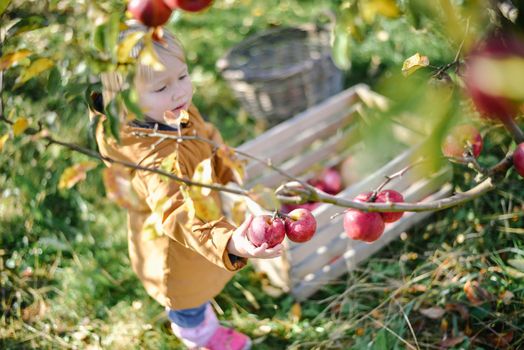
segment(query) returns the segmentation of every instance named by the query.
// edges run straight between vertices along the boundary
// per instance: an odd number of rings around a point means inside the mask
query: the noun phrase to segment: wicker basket
[[[253,117],[267,121],[269,125],[274,125],[341,91],[343,78],[342,72],[335,66],[331,58],[330,33],[326,30],[317,26],[295,28],[285,27],[273,29],[251,37],[234,47],[222,58],[217,62],[217,66],[224,78],[228,83],[243,106]]]

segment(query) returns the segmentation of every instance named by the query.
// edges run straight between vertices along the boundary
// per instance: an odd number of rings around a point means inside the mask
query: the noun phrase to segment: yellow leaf
[[[163,116],[165,121],[168,125],[175,126],[180,129],[182,124],[185,124],[189,122],[189,115],[187,111],[185,110],[181,110],[178,117],[177,117],[175,113],[171,111],[166,111]]]
[[[246,204],[244,200],[239,200],[234,202],[232,209],[232,219],[234,223],[238,226],[245,220],[247,208]]]
[[[60,178],[58,186],[59,189],[69,189],[73,187],[77,183],[86,179],[86,173],[90,170],[94,169],[98,163],[90,161],[86,161],[74,165],[65,169]]]
[[[163,235],[164,233],[163,229],[162,214],[154,212],[146,219],[142,228],[142,235],[145,240],[150,240],[155,239]]]
[[[373,22],[377,14],[390,18],[395,18],[399,16],[400,12],[395,0],[367,0],[359,3],[361,14],[364,20],[369,23]]]
[[[209,185],[213,184],[213,172],[211,159],[207,158],[199,163],[195,169],[192,177],[192,181],[195,182]],[[202,196],[209,196],[211,192],[210,188],[203,187],[199,187]],[[191,191],[195,190],[193,187]]]
[[[427,56],[423,56],[419,54],[421,53],[417,53],[415,54],[404,61],[402,69],[402,72],[404,76],[408,76],[415,72],[417,70],[423,67],[425,67],[429,65],[429,60]]]
[[[163,160],[160,165],[160,169],[166,172],[175,174],[176,175],[180,177],[182,177],[182,173],[180,169],[178,157],[178,152],[176,149],[175,151],[163,159]]]
[[[211,221],[219,219],[221,216],[221,212],[219,207],[215,199],[211,196],[204,196],[200,197],[196,196],[192,198],[196,217],[204,221]]]
[[[213,196],[203,196],[200,190],[193,186],[186,189],[183,187],[181,187],[181,191],[184,196],[185,204],[188,210],[188,214],[191,220],[195,217],[201,220],[206,221],[211,221],[219,219],[222,216],[220,208],[217,202]]]
[[[184,205],[186,208],[189,220],[188,221],[188,225],[192,225],[192,222],[196,216],[194,203],[188,191],[188,187],[184,185],[180,187],[180,190],[183,195],[184,199]]]
[[[129,34],[118,44],[117,49],[117,54],[118,62],[124,63],[132,61],[130,54],[133,49],[139,41],[139,40],[143,38],[146,32],[138,31],[140,32],[134,32]]]
[[[29,124],[29,122],[27,118],[20,118],[16,120],[13,125],[13,130],[14,136],[18,136],[22,134],[28,128]]]
[[[145,208],[145,204],[141,201],[132,186],[130,174],[125,168],[118,166],[113,166],[103,170],[103,180],[108,198],[112,201],[125,208],[133,210],[140,210]]]
[[[51,59],[47,58],[41,58],[31,63],[31,64],[22,74],[16,81],[16,85],[18,86],[22,84],[41,73],[50,68],[55,64]]]
[[[24,49],[16,52],[3,55],[0,59],[0,70],[4,70],[9,68],[14,65],[18,62],[27,57],[31,55],[33,53],[29,50]]]
[[[232,171],[236,181],[236,182],[242,186],[245,175],[245,162],[236,158],[235,151],[231,148],[225,145],[221,145],[217,151],[217,156],[221,159],[225,166],[230,168]]]
[[[8,134],[4,134],[4,135],[0,137],[0,151],[2,151],[3,147],[9,136]]]
[[[139,62],[144,65],[151,66],[152,69],[158,71],[164,71],[165,67],[158,56],[154,48],[153,41],[151,35],[149,35],[144,37],[144,46],[139,56]]]
[[[250,190],[249,197],[256,202],[262,207],[268,210],[272,211],[280,209],[281,204],[278,200],[273,190],[262,185],[258,184]]]

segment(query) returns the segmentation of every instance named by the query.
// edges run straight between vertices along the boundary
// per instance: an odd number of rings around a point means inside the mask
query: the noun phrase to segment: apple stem
[[[426,161],[425,159],[419,159],[419,160],[409,165],[397,172],[393,174],[385,176],[385,180],[372,192],[372,196],[370,198],[368,202],[374,202],[379,192],[390,182],[395,178],[403,176],[407,171],[420,164]]]

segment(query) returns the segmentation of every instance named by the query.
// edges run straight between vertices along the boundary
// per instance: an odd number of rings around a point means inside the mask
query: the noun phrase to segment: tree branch
[[[78,145],[57,140],[49,136],[45,136],[44,139],[50,143],[60,145],[93,158],[108,162],[114,164],[118,164],[133,169],[147,171],[168,177],[168,178],[185,184],[189,186],[195,186],[207,188],[213,190],[227,192],[240,195],[248,196],[248,191],[237,189],[235,189],[223,186],[211,184],[198,183],[188,179],[179,177],[173,174],[160,169],[141,166],[131,162],[117,160],[104,156],[97,152],[82,147]]]
[[[500,119],[503,124],[507,130],[512,136],[517,143],[518,144],[524,142],[524,133],[513,118],[508,116],[509,117],[502,118]]]
[[[372,212],[397,212],[408,211],[417,212],[441,210],[465,203],[495,188],[491,178],[489,178],[465,192],[459,193],[443,199],[422,203],[382,203],[360,202],[337,197],[325,193],[317,190],[310,194],[307,190],[298,188],[292,185],[287,187],[285,185],[277,189],[277,198],[284,203],[301,203],[312,200],[360,210]],[[302,196],[308,196],[304,200]]]

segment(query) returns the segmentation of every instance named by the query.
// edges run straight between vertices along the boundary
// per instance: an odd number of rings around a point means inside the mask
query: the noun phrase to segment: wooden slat
[[[243,144],[239,148],[242,152],[257,154],[265,154],[271,151],[271,149],[278,148],[278,140],[287,140],[294,137],[298,133],[302,132],[305,130],[314,129],[316,124],[322,121],[325,117],[343,110],[352,106],[357,97],[356,92],[357,89],[364,90],[369,88],[363,84],[359,84],[329,98],[317,105],[312,107],[301,113],[275,126],[254,139]]]
[[[325,266],[319,271],[313,274],[308,275],[299,283],[292,286],[291,293],[299,300],[304,300],[318,290],[324,285],[339,277],[343,274],[354,269],[360,262],[366,259],[386,245],[393,239],[397,237],[400,232],[390,232],[390,234],[384,235],[377,241],[372,244],[368,244],[362,243],[345,252],[343,256],[330,264]],[[429,201],[443,198],[451,193],[452,187],[449,183],[440,188],[440,190],[426,198],[425,201]],[[421,221],[433,213],[431,212],[423,212],[413,216],[413,220],[409,226]]]
[[[313,128],[300,132],[295,133],[292,137],[288,137],[286,140],[274,141],[273,142],[280,142],[278,147],[273,148],[266,154],[262,153],[261,150],[253,150],[254,153],[249,154],[264,159],[270,160],[272,165],[278,165],[291,158],[299,156],[315,141],[325,139],[332,135],[338,130],[343,129],[354,120],[353,115],[357,107],[354,105],[347,108],[343,111],[339,111],[335,116],[326,116],[326,119],[320,122]],[[246,167],[246,171],[247,177],[253,181],[269,168],[266,165],[259,162],[249,161]]]
[[[342,254],[353,245],[359,245],[363,242],[348,240],[343,230],[343,216],[341,215],[332,221],[331,225],[324,230],[316,233],[323,236],[331,232],[332,239],[319,246],[312,252],[305,256],[298,257],[293,251],[288,252],[293,255],[292,260],[292,265],[290,269],[290,273],[294,282],[301,280],[307,275],[315,272],[327,264],[333,259]],[[423,179],[412,185],[403,193],[407,202],[418,202],[437,190],[445,183],[450,180],[451,173],[449,168],[445,168],[431,178]],[[386,225],[386,229],[383,235],[389,235],[393,232],[402,232],[412,225],[417,220],[416,216],[421,214],[411,213],[406,213],[399,221]]]
[[[298,157],[291,159],[287,162],[279,166],[280,169],[294,176],[299,176],[303,173],[311,168],[315,164],[320,163],[329,158],[331,154],[335,154],[343,148],[348,147],[359,141],[358,135],[359,133],[357,127],[351,127],[346,133],[338,133],[322,144],[318,147],[307,152]],[[279,173],[275,172],[272,172],[256,180],[248,185],[248,187],[260,183],[268,187],[274,187],[281,184],[287,178]]]

